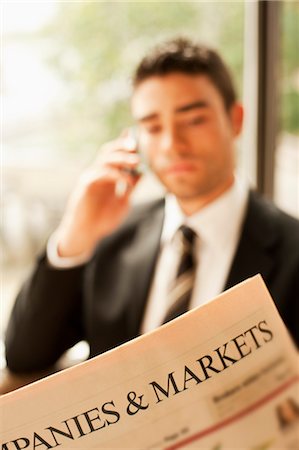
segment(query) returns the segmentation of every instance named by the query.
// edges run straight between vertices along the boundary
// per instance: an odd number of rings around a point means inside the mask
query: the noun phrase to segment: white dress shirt
[[[196,242],[196,256],[197,264],[195,285],[193,289],[190,308],[198,306],[213,298],[223,290],[236,249],[240,235],[248,198],[248,188],[240,180],[236,180],[231,188],[213,202],[191,216],[184,215],[175,197],[169,193],[166,197],[165,214],[161,238],[161,248],[140,332],[144,333],[156,328],[160,325],[166,313],[167,307],[167,296],[170,283],[174,279],[180,260],[180,253],[173,238],[179,227],[184,224],[193,229],[197,234],[198,238]],[[58,255],[55,232],[48,241],[47,252],[48,261],[52,266],[60,269],[73,267],[87,261],[90,255],[84,255],[72,258],[63,258]]]

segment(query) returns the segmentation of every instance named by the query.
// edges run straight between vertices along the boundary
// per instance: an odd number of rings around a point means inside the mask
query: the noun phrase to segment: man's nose
[[[165,130],[163,134],[162,133],[161,144],[161,150],[162,150],[166,153],[183,153],[187,151],[188,149],[187,143],[185,138],[182,132],[175,127],[171,127],[171,128]]]

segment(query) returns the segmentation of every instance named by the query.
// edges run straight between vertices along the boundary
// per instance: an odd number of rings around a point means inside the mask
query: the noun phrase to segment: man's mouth
[[[191,172],[195,170],[195,161],[193,160],[182,160],[184,161],[179,161],[170,163],[165,166],[163,171],[168,174],[174,174],[178,173]]]

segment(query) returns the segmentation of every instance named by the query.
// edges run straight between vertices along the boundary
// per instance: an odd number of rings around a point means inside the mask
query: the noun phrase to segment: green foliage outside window
[[[137,2],[116,2],[94,2],[62,3],[57,17],[46,31],[46,35],[51,37],[52,53],[50,62],[67,83],[69,91],[69,101],[60,112],[60,119],[56,137],[64,147],[74,151],[92,152],[100,146],[103,141],[113,138],[125,127],[132,123],[129,108],[130,88],[130,74],[148,48],[161,41],[179,34],[190,37],[219,49],[230,66],[237,81],[237,89],[241,92],[243,60],[243,26],[244,6],[242,2]]]
[[[282,93],[281,124],[282,130],[299,135],[299,2],[283,2],[282,15],[282,45],[281,49],[282,65]]]
[[[51,40],[52,53],[49,61],[53,67],[67,83],[69,101],[61,105],[56,117],[56,140],[60,147],[75,152],[94,153],[101,143],[118,135],[123,128],[131,124],[129,103],[130,93],[130,74],[146,50],[162,40],[181,34],[218,48],[232,70],[240,96],[242,92],[244,13],[244,2],[167,2],[142,1],[130,2],[105,1],[95,2],[61,3],[58,15],[45,33]],[[282,95],[281,114],[282,130],[293,133],[299,133],[299,66],[298,62],[299,46],[298,34],[299,6],[297,2],[283,2],[282,20]]]

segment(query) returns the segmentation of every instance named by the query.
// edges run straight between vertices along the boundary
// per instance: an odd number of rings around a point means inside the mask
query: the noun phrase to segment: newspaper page
[[[2,450],[36,449],[41,450],[56,448],[67,449],[82,448],[113,449],[165,449],[170,450],[196,448],[213,450],[232,449],[264,450],[269,449],[299,449],[299,376],[297,351],[260,276],[256,276],[225,292],[209,303],[189,312],[156,330],[93,359],[15,391],[0,398],[1,414],[0,418]]]

